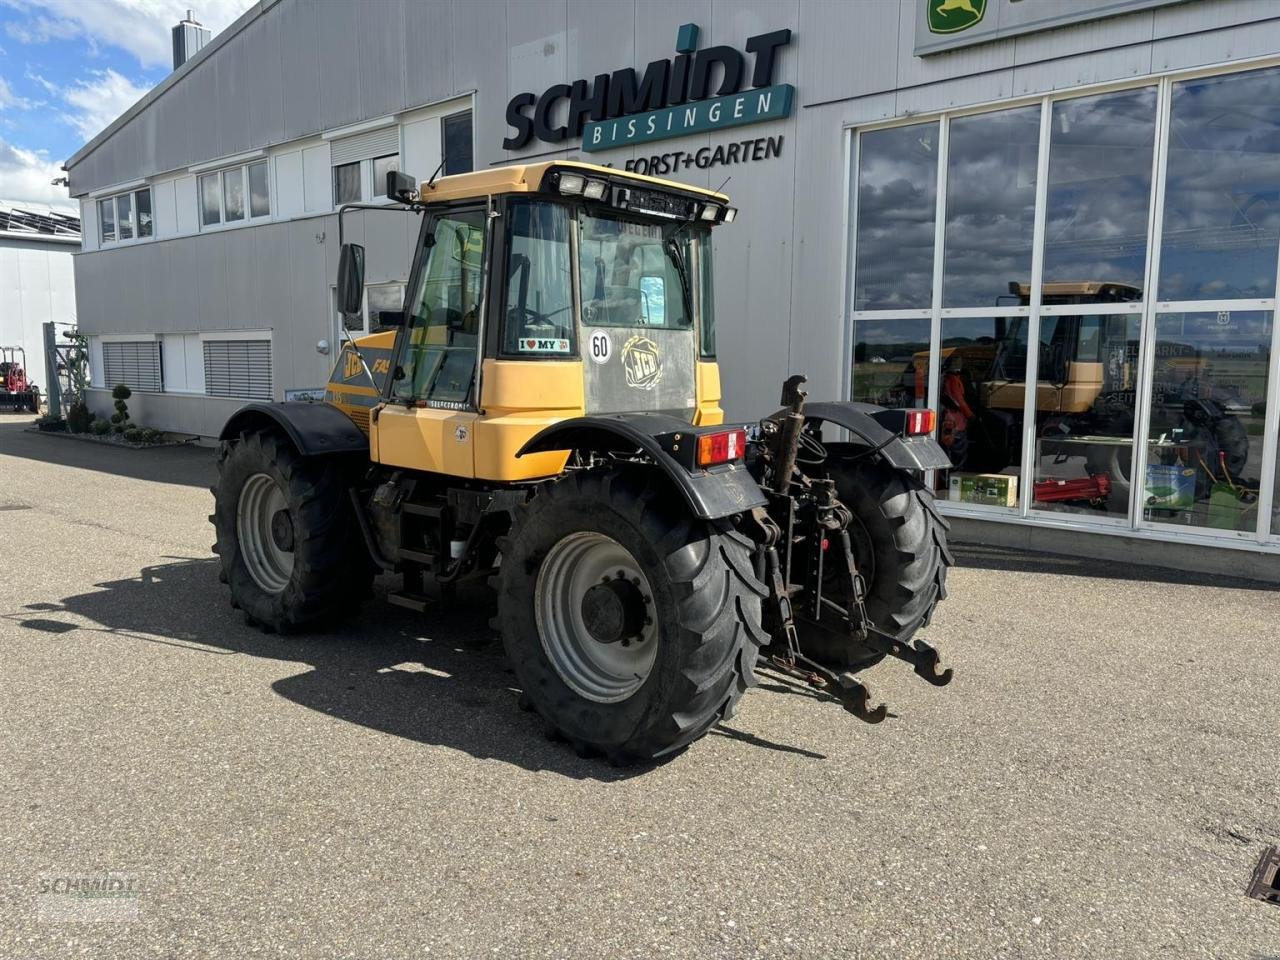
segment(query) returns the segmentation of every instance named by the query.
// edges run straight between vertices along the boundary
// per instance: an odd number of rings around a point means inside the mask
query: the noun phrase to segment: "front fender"
[[[698,427],[670,416],[659,414],[621,414],[573,418],[551,425],[534,436],[517,452],[516,456],[545,451],[642,452],[666,475],[681,494],[693,515],[703,519],[716,519],[766,504],[766,498],[741,461],[701,470],[696,466],[693,454],[700,434],[717,432],[724,427]]]
[[[367,456],[369,448],[368,439],[353,422],[339,408],[327,403],[292,401],[276,403],[250,403],[240,408],[227,422],[220,435],[221,440],[237,439],[241,432],[264,429],[277,428],[284,432],[303,456],[346,453],[362,453]]]
[[[947,469],[953,466],[947,454],[932,436],[907,437],[903,436],[906,411],[851,401],[823,401],[804,404],[805,420],[830,423],[848,430],[854,436],[856,445],[876,450],[892,467],[909,470]],[[782,409],[770,419],[785,416],[788,411]]]

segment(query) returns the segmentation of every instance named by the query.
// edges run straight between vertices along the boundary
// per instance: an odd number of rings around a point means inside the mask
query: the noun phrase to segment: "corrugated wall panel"
[[[453,86],[453,73],[450,55],[452,33],[453,5],[449,0],[413,0],[404,5],[404,33],[402,39],[406,104],[429,103],[444,99],[459,91]]]
[[[226,156],[244,152],[250,149],[249,122],[250,114],[250,101],[258,95],[247,83],[247,45],[242,41],[229,44],[211,60],[216,70],[217,99],[209,106],[217,119],[218,135],[218,156]]]
[[[284,141],[283,91],[281,81],[281,39],[279,29],[281,16],[278,7],[271,10],[244,33],[240,42],[244,48],[245,87],[251,94],[247,97],[249,143],[254,147]]]
[[[215,57],[199,63],[183,80],[182,86],[187,87],[187,100],[181,122],[188,124],[190,139],[190,152],[194,162],[213,159],[223,155],[219,144],[218,121],[218,112],[216,108],[217,86]]]
[[[501,144],[506,132],[505,109],[508,97],[505,11],[482,3],[454,4],[450,21],[452,40],[448,54],[452,70],[452,84],[455,91],[476,90],[475,137],[475,167],[480,170],[492,162],[505,159]]]
[[[361,114],[365,117],[376,117],[399,111],[405,107],[404,48],[404,0],[380,0],[375,6],[364,6],[364,12],[358,19],[355,53],[358,68]]]
[[[813,104],[893,89],[897,83],[899,47],[897,43],[900,10],[898,0],[862,0],[857,6],[857,34],[850,31],[850,6],[847,0],[806,0],[801,4],[792,42],[799,60],[797,94],[803,104]],[[871,38],[878,38],[879,42],[865,42]]]
[[[317,53],[321,67],[319,79],[320,107],[320,122],[323,129],[329,129],[356,122],[362,118],[360,110],[360,79],[357,61],[353,53],[353,45],[359,29],[359,17],[373,15],[373,8],[347,3],[327,3],[316,5]]]
[[[291,139],[321,130],[320,90],[321,62],[319,54],[318,22],[324,9],[319,5],[290,0],[285,0],[277,8],[280,52],[278,60],[282,102],[284,139]]]

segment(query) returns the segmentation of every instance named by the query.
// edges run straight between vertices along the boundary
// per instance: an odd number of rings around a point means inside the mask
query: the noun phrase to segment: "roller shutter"
[[[264,400],[273,400],[271,340],[204,340],[203,344],[204,358],[205,393],[209,396]]]
[[[160,348],[159,342],[152,340],[139,341],[106,341],[102,343],[103,368],[103,385],[109,390],[122,382],[134,390],[145,392],[160,392],[162,388],[162,374]]]
[[[400,149],[399,125],[391,125],[380,129],[337,140],[331,141],[331,164],[335,166],[347,163],[398,153]]]

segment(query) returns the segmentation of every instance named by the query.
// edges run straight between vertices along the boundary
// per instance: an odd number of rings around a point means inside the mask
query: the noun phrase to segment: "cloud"
[[[252,4],[255,0],[201,0],[194,4],[187,0],[0,0],[23,16],[5,25],[8,35],[22,44],[40,44],[52,41],[80,38],[94,49],[100,45],[117,47],[133,55],[143,68],[166,67],[172,63],[171,28],[184,18],[188,7],[197,7],[198,20],[215,34],[226,27]]]
[[[58,163],[49,160],[46,154],[20,148],[0,139],[0,199],[19,205],[26,204],[45,205],[78,214],[78,206],[68,198],[66,187],[53,186],[51,181],[64,175]]]
[[[8,109],[29,110],[42,105],[29,99],[15,95],[4,77],[0,75],[0,112]]]
[[[90,71],[89,77],[79,79],[72,85],[61,89],[62,98],[70,109],[62,113],[62,119],[69,124],[87,141],[101,131],[147,93],[150,86],[137,84],[110,68],[100,71]]]

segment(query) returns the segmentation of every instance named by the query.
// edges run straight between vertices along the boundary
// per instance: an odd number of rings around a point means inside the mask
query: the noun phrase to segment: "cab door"
[[[374,460],[386,465],[470,478],[475,475],[474,428],[477,417],[476,390],[481,357],[486,276],[486,207],[476,206],[449,210],[434,217],[427,229],[431,231],[423,246],[410,295],[406,299],[406,321],[397,350],[397,368],[387,399],[371,428],[371,453]]]

